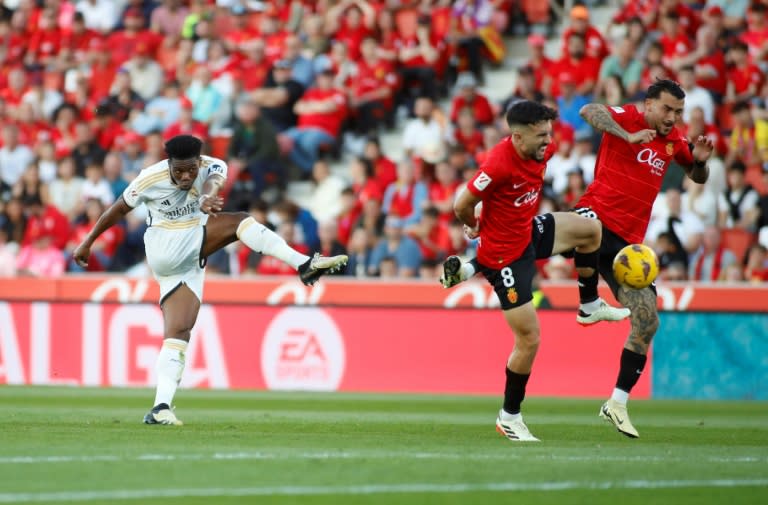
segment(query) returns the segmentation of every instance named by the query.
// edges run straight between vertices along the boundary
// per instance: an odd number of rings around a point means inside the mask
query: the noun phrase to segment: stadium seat
[[[763,170],[761,165],[753,165],[749,167],[748,166],[745,176],[746,183],[750,185],[762,195],[768,194],[768,187],[764,182],[763,174]]]
[[[756,236],[754,233],[741,229],[735,228],[721,229],[721,243],[723,247],[730,250],[735,254],[738,261],[742,261],[748,249],[756,240]]]
[[[213,136],[210,140],[210,155],[214,157],[222,159],[226,159],[229,145],[231,138],[230,136]]]

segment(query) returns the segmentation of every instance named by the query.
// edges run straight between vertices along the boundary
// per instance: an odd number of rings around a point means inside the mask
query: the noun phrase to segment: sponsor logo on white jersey
[[[638,153],[637,158],[637,162],[648,164],[651,168],[651,173],[658,176],[662,176],[664,172],[666,162],[660,158],[657,152],[650,148],[645,148]]]
[[[492,181],[491,177],[484,172],[480,172],[474,180],[473,184],[477,190],[482,191],[489,185]]]
[[[338,389],[345,370],[345,349],[342,335],[334,321],[324,310],[317,308],[287,308],[277,314],[267,328],[261,350],[261,366],[264,379],[268,388],[274,390],[297,390],[334,391]]]

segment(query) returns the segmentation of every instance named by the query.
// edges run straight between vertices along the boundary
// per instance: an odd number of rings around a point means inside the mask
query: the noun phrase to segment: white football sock
[[[250,217],[241,222],[238,227],[236,233],[238,238],[247,246],[254,251],[277,258],[296,269],[310,259],[309,257],[296,251],[287,244],[284,239],[258,222],[254,218]]]
[[[473,277],[476,273],[473,265],[470,261],[462,264],[460,271],[460,277],[462,281],[467,280]]]
[[[626,405],[629,397],[629,393],[615,387],[611,396],[611,399],[622,405]]]
[[[156,395],[154,405],[164,403],[170,406],[183,373],[185,362],[185,354],[188,346],[188,342],[178,339],[165,339],[156,363],[157,383]]]
[[[502,409],[501,411],[501,415],[500,416],[502,420],[507,421],[512,421],[521,420],[522,418],[522,414],[520,413],[515,414],[511,414]]]

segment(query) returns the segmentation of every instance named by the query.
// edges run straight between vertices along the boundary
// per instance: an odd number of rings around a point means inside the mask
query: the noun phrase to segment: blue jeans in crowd
[[[326,145],[332,144],[337,140],[333,136],[320,128],[308,127],[299,128],[295,127],[283,132],[293,140],[293,147],[289,154],[290,160],[306,173],[311,173],[315,162],[318,160],[320,147]]]

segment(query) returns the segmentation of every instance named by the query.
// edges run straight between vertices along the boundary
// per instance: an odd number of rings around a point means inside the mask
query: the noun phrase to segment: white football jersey
[[[219,159],[207,156],[201,156],[202,160],[198,175],[191,189],[187,191],[179,189],[171,180],[169,164],[167,159],[159,162],[142,170],[124,191],[123,199],[133,209],[142,203],[146,205],[148,212],[147,225],[173,229],[179,229],[192,227],[197,225],[203,215],[200,211],[198,200],[203,188],[203,184],[207,178],[214,174],[220,175],[226,179],[227,173],[227,166],[225,162]]]

